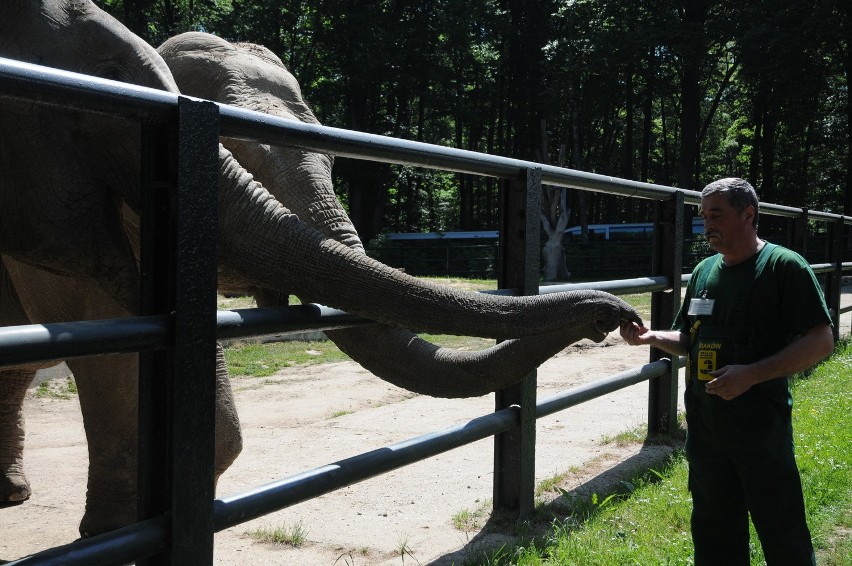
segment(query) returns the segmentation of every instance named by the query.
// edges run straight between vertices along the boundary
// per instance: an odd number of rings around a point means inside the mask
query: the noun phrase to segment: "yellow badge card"
[[[699,350],[697,360],[697,379],[703,381],[709,381],[715,378],[709,374],[717,369],[717,359],[718,349],[705,349],[703,348]]]

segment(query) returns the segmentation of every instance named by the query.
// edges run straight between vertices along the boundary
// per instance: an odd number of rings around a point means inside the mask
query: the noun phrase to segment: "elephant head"
[[[321,237],[333,240],[349,248],[347,263],[365,265],[371,280],[367,288],[357,289],[358,277],[331,276],[344,282],[331,296],[318,296],[311,278],[294,280],[289,288],[282,287],[280,278],[275,289],[252,289],[261,304],[279,297],[282,290],[299,295],[303,299],[333,304],[386,323],[366,328],[330,331],[326,334],[347,354],[380,377],[412,391],[437,396],[472,396],[494,391],[515,382],[565,346],[585,336],[599,341],[620,317],[635,316],[631,308],[607,294],[592,292],[565,294],[553,298],[511,299],[459,293],[431,286],[375,263],[366,256],[358,235],[334,193],[331,176],[332,158],[326,154],[223,138],[224,145],[272,196]],[[159,48],[182,93],[302,122],[318,123],[303,99],[298,83],[278,57],[263,47],[250,44],[233,44],[209,34],[187,33],[169,39]],[[459,352],[436,347],[419,339],[409,328],[508,339],[497,346],[477,353]],[[371,296],[382,301],[378,307],[344,301],[347,290],[354,290],[353,298]],[[429,295],[436,301],[433,308],[421,302]],[[378,289],[386,276],[387,290]],[[383,279],[372,280],[381,271]]]
[[[556,351],[585,336],[599,341],[622,320],[637,318],[631,306],[603,292],[556,293],[539,297],[501,297],[461,292],[418,280],[367,257],[331,186],[331,157],[322,154],[225,139],[219,149],[220,171],[218,245],[221,288],[254,292],[264,304],[289,293],[376,320],[378,326],[329,333],[344,350],[381,377],[415,391],[444,396],[476,395],[499,388],[518,380]],[[0,285],[0,323],[44,322],[130,315],[136,312],[138,294],[137,259],[134,249],[140,198],[140,131],[137,123],[5,99],[0,109]],[[231,44],[203,34],[188,34],[166,43],[161,50],[168,60],[87,0],[12,0],[0,8],[0,56],[96,75],[174,92],[184,92],[300,121],[316,121],[300,95],[298,85],[277,57],[260,47]],[[101,532],[132,520],[134,495],[135,428],[136,370],[134,357],[74,362],[89,444],[90,462],[89,495],[81,533]],[[17,412],[0,407],[0,499],[21,499],[28,493],[22,473],[3,464],[20,458],[20,440],[6,441],[22,428],[19,406],[27,384],[16,374],[0,372],[0,384],[13,383],[14,392],[0,388],[0,404],[17,405]],[[467,354],[444,350],[420,340],[412,331],[483,336],[506,340],[494,348]],[[237,436],[224,449],[217,443],[217,470],[223,471],[239,451],[238,426],[232,416],[217,424],[217,437]],[[219,412],[234,411],[224,373],[220,371]]]

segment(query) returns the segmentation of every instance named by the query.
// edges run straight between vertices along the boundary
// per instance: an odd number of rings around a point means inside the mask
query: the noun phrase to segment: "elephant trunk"
[[[585,337],[570,328],[565,332],[505,341],[486,349],[472,352],[443,348],[422,339],[409,331],[384,325],[374,325],[354,332],[350,329],[325,332],[343,351],[358,361],[363,367],[382,379],[412,392],[436,397],[449,398],[475,397],[505,388],[517,382],[566,346]]]
[[[488,337],[502,339],[560,332],[569,326],[577,328],[583,336],[600,340],[623,320],[639,318],[630,306],[612,295],[595,291],[559,293],[533,297],[503,297],[461,292],[415,279],[325,237],[299,220],[248,175],[225,149],[221,147],[221,169],[227,187],[220,191],[220,251],[223,263],[241,273],[256,287],[295,293],[310,301],[319,302],[388,324],[406,327],[416,331]]]

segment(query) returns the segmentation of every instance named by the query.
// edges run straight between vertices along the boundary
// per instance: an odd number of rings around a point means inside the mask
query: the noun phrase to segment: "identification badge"
[[[701,381],[709,381],[715,378],[709,373],[716,370],[718,362],[717,356],[718,350],[711,348],[698,350],[697,365],[697,379]]]
[[[710,316],[713,312],[715,301],[714,299],[698,298],[691,299],[688,311],[688,315],[693,316]]]

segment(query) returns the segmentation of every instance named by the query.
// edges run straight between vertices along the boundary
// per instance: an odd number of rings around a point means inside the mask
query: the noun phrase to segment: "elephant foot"
[[[88,505],[83,517],[79,526],[79,532],[82,538],[87,538],[108,532],[128,525],[136,521],[137,517],[136,510],[136,500],[126,500],[123,504],[118,501],[113,501],[109,510],[102,509],[94,510]]]
[[[0,502],[7,503],[19,503],[28,499],[31,495],[31,489],[20,465],[13,465],[3,469],[0,473]]]

